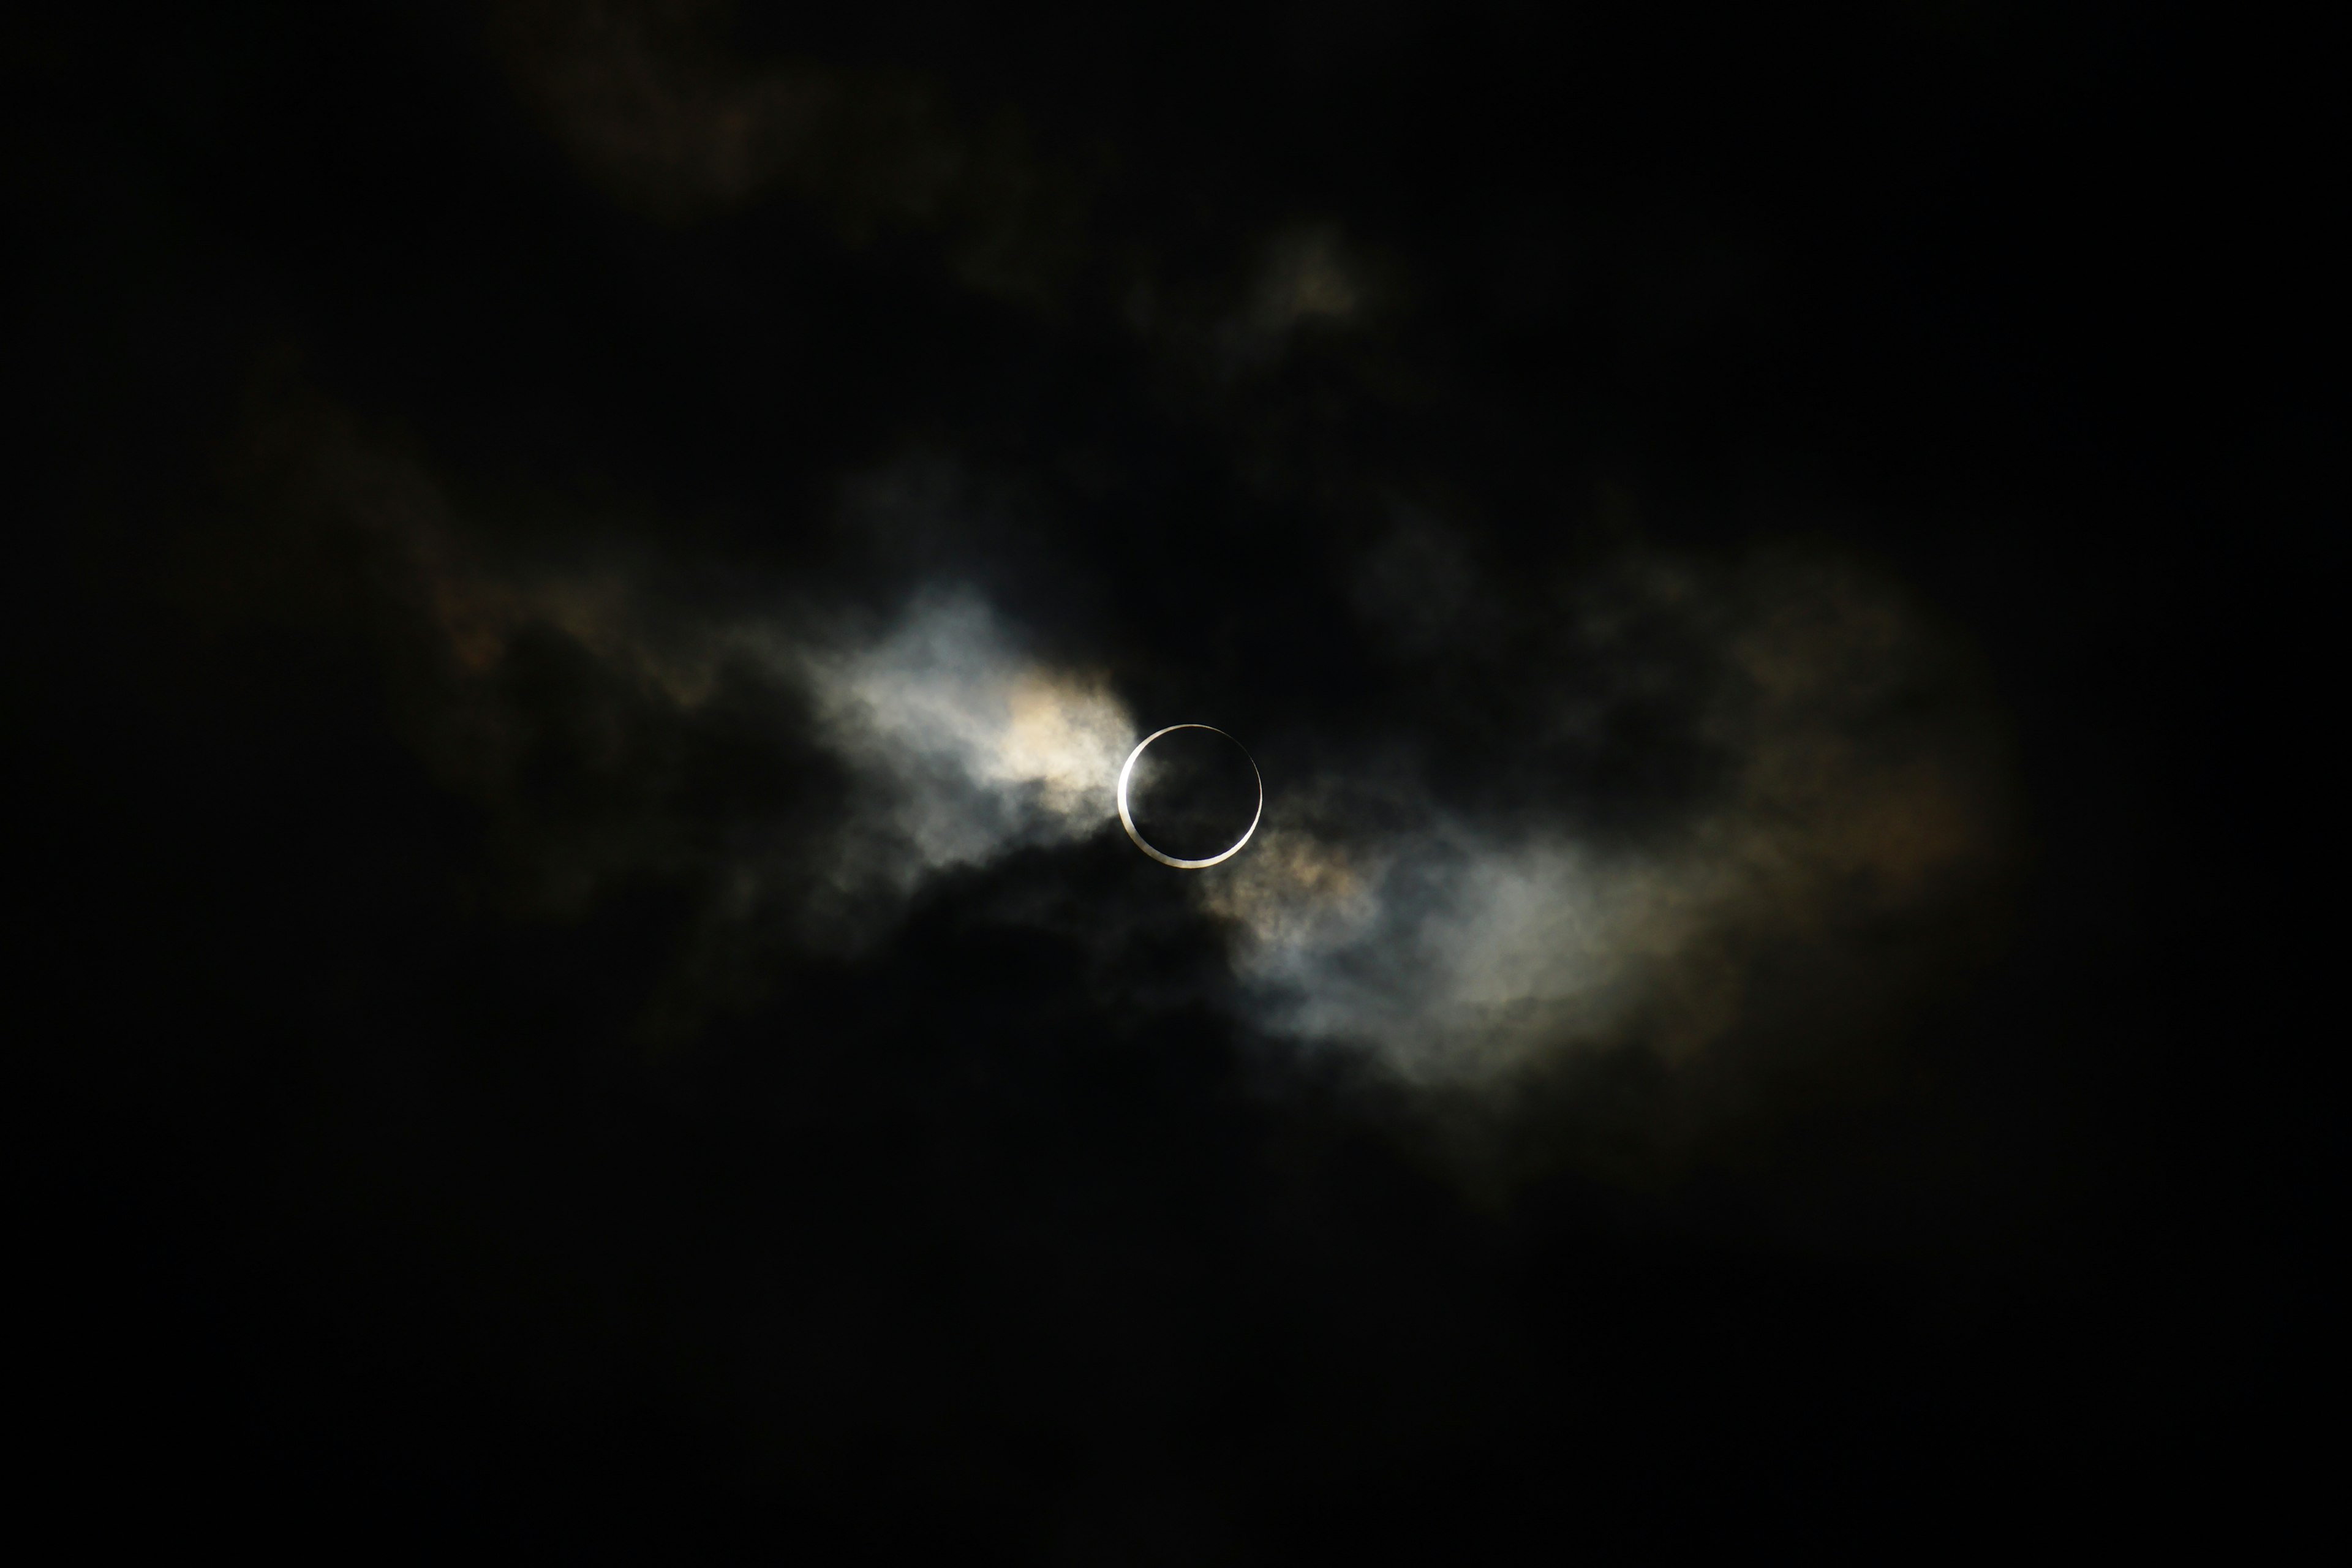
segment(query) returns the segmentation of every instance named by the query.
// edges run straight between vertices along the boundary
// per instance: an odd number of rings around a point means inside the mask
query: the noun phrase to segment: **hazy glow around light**
[[[868,645],[809,659],[812,686],[835,746],[871,777],[915,863],[901,870],[982,862],[1019,844],[1071,838],[1091,831],[1113,813],[1110,784],[1133,722],[1100,679],[1037,663],[1019,654],[989,608],[974,597],[949,594],[917,604],[887,635]]]

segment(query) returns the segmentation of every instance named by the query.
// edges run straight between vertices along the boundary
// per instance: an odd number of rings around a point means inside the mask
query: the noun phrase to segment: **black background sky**
[[[2293,906],[2305,795],[2276,723],[2336,410],[2311,393],[2329,258],[2315,41],[2206,31],[2172,8],[1950,4],[1782,11],[1302,5],[1148,15],[929,5],[74,8],[8,22],[17,517],[8,695],[17,754],[18,1362],[47,1489],[89,1500],[75,1528],[403,1546],[489,1541],[568,1555],[934,1553],[1067,1563],[1633,1556],[1698,1534],[1956,1541],[2054,1512],[2094,1532],[2280,1521],[2319,1457],[2275,1437],[2305,1392],[2321,1120],[2292,986],[2319,937]],[[1200,719],[1249,742],[1269,785],[1260,875],[1426,842],[1599,846],[1674,908],[1722,832],[1801,866],[1662,958],[1624,1020],[1577,1024],[1555,987],[1479,1016],[1516,1067],[1416,1078],[1486,905],[1429,897],[1309,985],[1393,985],[1321,1034],[1266,998],[1248,882],[1204,894],[1090,817],[920,854],[874,799],[938,781],[842,730],[823,683],[742,652],[764,635],[866,653],[982,603],[1017,661],[1086,676],[1141,729]],[[1762,626],[1810,671],[1779,708]],[[966,824],[998,797],[963,778],[942,809]]]

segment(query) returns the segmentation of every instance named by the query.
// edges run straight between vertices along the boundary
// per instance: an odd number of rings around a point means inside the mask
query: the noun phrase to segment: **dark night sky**
[[[535,1553],[1164,1563],[1635,1557],[1699,1539],[1955,1543],[2050,1517],[2100,1533],[2266,1527],[2290,1518],[2319,1458],[2279,1438],[2311,1390],[2322,1096],[2294,981],[2319,963],[2303,698],[2339,405],[2311,392],[2334,318],[2316,41],[2206,30],[2171,8],[1937,4],[1788,10],[1311,5],[1178,12],[520,1],[483,6],[63,8],[7,22],[16,517],[6,695],[21,762],[16,941],[20,1404],[80,1531]],[[1137,854],[1110,807],[1117,763],[1145,731],[1191,721],[1230,730],[1265,773],[1265,826],[1232,863],[1188,876]]]

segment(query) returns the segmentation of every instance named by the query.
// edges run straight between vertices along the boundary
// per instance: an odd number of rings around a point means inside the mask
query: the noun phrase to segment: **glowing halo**
[[[1128,756],[1118,776],[1117,794],[1118,812],[1126,832],[1138,847],[1153,859],[1177,869],[1196,870],[1218,865],[1239,852],[1250,839],[1264,812],[1264,780],[1247,749],[1226,731],[1203,724],[1179,724],[1161,729],[1145,737]],[[1257,805],[1248,827],[1237,841],[1221,853],[1204,859],[1183,859],[1168,856],[1149,843],[1136,828],[1129,805],[1129,780],[1137,761],[1153,742],[1177,730],[1205,729],[1233,742],[1251,764],[1258,793]]]

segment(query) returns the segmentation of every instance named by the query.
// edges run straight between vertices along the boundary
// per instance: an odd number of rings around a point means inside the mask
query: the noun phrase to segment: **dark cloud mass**
[[[1539,1560],[1834,1537],[1906,1555],[2044,1529],[2268,1528],[2292,1518],[2308,1467],[2265,1439],[2300,1388],[2317,1139],[2299,1066],[2248,1009],[2253,864],[2218,783],[2259,721],[2215,697],[2250,605],[2307,578],[2318,404],[2286,335],[2209,324],[2242,281],[2169,227],[2209,208],[2264,255],[2305,255],[2284,166],[2205,163],[2234,55],[2171,16],[1958,5],[1767,16],[1392,6],[1160,15],[518,1],[485,7],[58,16],[9,26],[16,103],[23,530],[10,699],[24,754],[20,1162],[45,1484],[102,1533],[602,1556],[1124,1563]],[[1194,875],[1147,860],[1120,828],[1114,784],[1139,738],[1183,721],[1229,730],[1264,775],[1264,816],[1242,855]],[[1195,731],[1138,773],[1138,815],[1180,855],[1213,854],[1255,807],[1247,762]]]

